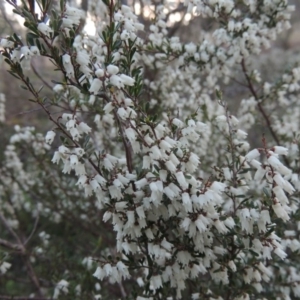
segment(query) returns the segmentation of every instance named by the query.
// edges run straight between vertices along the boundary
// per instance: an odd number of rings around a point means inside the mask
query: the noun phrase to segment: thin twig
[[[25,246],[33,236],[37,228],[37,227],[39,220],[39,211],[37,208],[37,214],[34,224],[33,228],[30,234],[24,243]]]
[[[28,274],[32,282],[35,286],[38,292],[39,296],[43,296],[40,286],[39,281],[30,262],[29,257],[25,256],[27,257],[24,258],[26,267],[27,268]],[[23,244],[20,238],[11,227],[6,220],[6,219],[0,212],[0,218],[2,222],[7,229],[14,237],[17,241],[18,242],[18,246],[21,252],[25,255],[26,253],[26,249]]]
[[[33,63],[33,60],[31,60],[31,67],[34,73],[43,83],[46,87],[48,87],[52,92],[53,88],[48,82],[43,79],[43,78],[38,72],[35,67]]]
[[[40,107],[38,108],[26,111],[21,112],[13,115],[11,116],[16,116],[25,114],[30,113],[37,111],[39,111],[43,109]],[[50,104],[45,107],[47,107],[52,106]]]
[[[6,248],[8,248],[12,250],[18,251],[23,253],[23,248],[18,245],[19,244],[14,244],[5,240],[0,238],[0,246],[2,246]]]
[[[280,145],[280,141],[274,130],[273,130],[271,122],[269,117],[265,111],[262,105],[259,101],[259,97],[257,94],[256,90],[255,90],[250,77],[248,74],[246,66],[245,61],[243,58],[241,64],[243,72],[248,83],[248,87],[257,102],[257,106],[264,119],[271,134],[277,145]],[[283,159],[286,165],[289,166],[289,162],[286,157],[283,157]]]
[[[7,229],[16,240],[18,243],[21,250],[25,253],[25,249],[21,240],[19,237],[11,227],[8,223],[6,219],[3,214],[0,213],[0,218],[2,222]]]

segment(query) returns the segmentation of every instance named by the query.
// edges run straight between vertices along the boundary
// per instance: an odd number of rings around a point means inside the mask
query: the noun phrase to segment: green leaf
[[[252,170],[252,168],[246,168],[242,169],[239,173],[238,171],[238,174],[243,174],[248,172]]]
[[[114,51],[119,49],[122,44],[122,40],[116,40],[113,45],[112,50]]]
[[[6,58],[6,59],[3,60],[8,64],[11,65],[13,64],[11,60],[10,62],[10,60]]]
[[[16,42],[18,42],[18,44],[23,44],[20,38],[19,39],[19,35],[18,37],[16,33],[15,34],[14,32],[13,37]]]
[[[38,39],[39,37],[39,36],[33,33],[30,32],[26,34],[26,40],[27,42],[30,46],[34,46],[35,44],[35,39]]]
[[[269,198],[271,197],[269,190],[264,187],[263,190],[264,194]]]
[[[47,0],[41,0],[42,7],[45,12],[47,8]]]
[[[60,0],[60,6],[61,12],[63,12],[65,7],[65,1],[64,0]]]
[[[160,168],[156,165],[153,165],[157,172],[160,172]]]
[[[14,73],[15,72],[9,71],[8,71],[11,75],[18,79],[22,79]]]
[[[40,93],[44,87],[43,85],[42,85],[37,92],[38,93]]]
[[[221,90],[216,89],[215,91],[216,95],[219,100],[222,100],[223,95]]]

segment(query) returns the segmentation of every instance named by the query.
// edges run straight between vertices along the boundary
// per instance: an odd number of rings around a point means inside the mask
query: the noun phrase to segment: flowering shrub
[[[279,33],[290,27],[289,19],[292,8],[286,0],[266,1],[246,0],[242,1],[214,0],[185,1],[186,10],[193,17],[197,14],[214,22],[214,30],[203,33],[200,42],[183,44],[178,37],[170,36],[166,13],[172,9],[172,2],[151,6],[149,1],[142,1],[155,16],[147,29],[130,7],[108,0],[104,0],[92,9],[99,15],[96,36],[90,36],[81,31],[84,13],[62,1],[50,11],[51,1],[37,1],[39,12],[22,0],[22,6],[10,1],[15,13],[23,17],[28,30],[26,42],[16,34],[1,39],[2,54],[11,74],[22,82],[22,87],[31,92],[33,102],[42,109],[51,123],[51,128],[44,136],[33,128],[16,126],[2,156],[0,179],[0,217],[2,229],[0,265],[3,299],[19,296],[41,299],[245,299],[295,299],[300,297],[299,226],[299,112],[300,68],[295,64],[268,83],[249,62],[270,46]],[[46,56],[62,76],[61,82],[55,82],[52,97],[45,96],[43,89],[37,88],[26,74],[33,56]],[[245,95],[238,105],[226,96],[228,87],[236,87],[236,81],[243,86]],[[4,122],[4,97],[0,97],[0,121]],[[247,141],[247,135],[255,130],[255,141]],[[264,130],[257,130],[257,124],[263,124]]]

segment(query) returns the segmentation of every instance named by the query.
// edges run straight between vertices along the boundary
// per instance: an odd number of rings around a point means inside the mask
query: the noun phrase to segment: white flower
[[[154,290],[161,288],[163,286],[161,276],[159,275],[155,275],[157,276],[152,276],[150,280],[150,285],[151,283],[150,288],[152,288]]]
[[[133,128],[129,128],[131,127],[125,129],[125,133],[129,141],[135,141],[136,139],[136,133]]]
[[[159,145],[161,149],[163,149],[165,151],[170,151],[172,147],[172,145],[171,145],[167,142],[165,140],[161,140]]]
[[[282,219],[284,221],[288,221],[290,218],[288,214],[282,205],[279,202],[274,205],[272,205],[272,207],[277,216],[278,217]]]
[[[271,154],[268,158],[268,161],[272,167],[274,167],[276,170],[282,166],[282,164],[276,156],[272,155]]]
[[[95,191],[95,192],[99,189],[101,188],[97,180],[96,179],[92,179],[90,182],[90,186],[92,187],[93,191]]]
[[[66,147],[63,145],[61,145],[58,149],[59,152],[63,154],[67,154],[70,153],[70,150]]]
[[[114,166],[110,160],[109,161],[108,157],[105,157],[103,161],[104,167],[108,170],[112,170]]]
[[[95,277],[100,280],[103,280],[105,278],[106,274],[106,273],[102,268],[98,266],[94,274],[92,275]]]
[[[48,131],[45,138],[45,142],[48,144],[52,144],[53,141],[56,134],[54,131]]]
[[[290,195],[294,193],[295,189],[287,180],[284,180],[284,182],[283,186],[282,186],[285,191],[290,194]]]
[[[11,266],[11,264],[7,262],[4,261],[0,266],[0,270],[1,274],[5,274],[7,271]]]
[[[133,86],[135,82],[135,79],[131,77],[124,74],[121,74],[120,77],[122,81],[124,84],[125,85],[129,86]]]
[[[250,162],[254,159],[255,159],[260,156],[260,154],[258,150],[256,149],[251,150],[247,155],[246,153],[245,159],[249,162]]]
[[[176,118],[175,117],[172,121],[172,123],[176,126],[180,128],[183,128],[184,127],[184,123],[180,120]]]
[[[104,109],[103,109],[106,114],[110,113],[114,108],[114,105],[113,107],[112,102],[108,102],[104,107]]]
[[[192,212],[192,204],[189,194],[185,192],[185,193],[182,194],[182,199],[183,205],[186,211],[188,212]]]
[[[185,178],[183,173],[180,171],[178,172],[176,172],[175,175],[177,180],[179,184],[183,189],[187,189],[188,188],[188,184]]]
[[[125,40],[126,41],[130,38],[130,34],[127,30],[123,30],[123,31],[120,36],[121,40]]]
[[[125,120],[128,116],[128,114],[126,110],[125,111],[124,107],[119,107],[117,111],[118,115],[122,118],[121,119]]]
[[[143,207],[144,206],[140,206],[136,208],[136,212],[139,218],[141,219],[145,219],[146,218],[145,213]]]
[[[128,272],[128,267],[121,261],[119,261],[116,266],[116,267],[121,274],[124,279],[129,278],[130,278],[129,271]]]
[[[78,147],[74,149],[73,152],[74,153],[79,157],[82,157],[85,153],[84,149],[83,149],[79,147]]]
[[[30,50],[33,55],[40,55],[40,52],[37,46],[32,46],[31,45]]]
[[[65,294],[68,294],[69,290],[68,289],[69,284],[66,280],[62,280],[58,282],[55,287],[53,298],[56,299],[58,298],[61,292]]]
[[[98,68],[95,72],[95,74],[98,78],[102,78],[105,74],[104,70],[99,68],[99,70]]]
[[[63,121],[67,122],[68,121],[72,119],[76,119],[77,118],[72,115],[74,114],[64,113],[62,116]]]
[[[113,185],[111,187],[110,185],[108,189],[109,189],[110,196],[114,199],[121,200],[123,197],[123,193],[122,195],[121,189]]]
[[[86,174],[85,167],[84,163],[79,162],[74,166],[75,174],[78,176]]]
[[[92,129],[85,123],[84,122],[80,122],[77,127],[78,130],[80,134],[82,133],[86,133],[86,134],[90,133]]]
[[[158,192],[163,192],[163,185],[162,181],[153,181],[155,182],[151,182],[149,186],[150,186],[151,191],[155,192],[160,191]]]
[[[140,277],[138,277],[137,280],[137,282],[139,286],[140,287],[144,286],[144,282],[142,278]],[[142,300],[141,298],[140,300]]]
[[[274,251],[274,253],[282,259],[285,259],[287,256],[286,252],[284,252],[281,248],[277,247],[276,248]]]
[[[151,152],[150,154],[153,159],[160,159],[162,155],[162,154],[159,148],[155,145],[154,146],[150,148]]]
[[[74,71],[73,65],[72,64],[70,55],[66,54],[65,53],[62,57],[62,60],[65,71],[68,78],[71,78],[75,76]]]
[[[232,261],[229,261],[228,265],[231,269],[234,273],[237,269],[235,264],[234,261],[230,260]]]
[[[90,87],[89,90],[90,93],[97,94],[101,87],[102,83],[98,78],[94,78]]]
[[[75,165],[78,164],[79,160],[78,162],[78,158],[77,155],[73,154],[71,155],[70,156],[70,163],[71,165]]]
[[[283,188],[285,184],[285,180],[280,174],[276,173],[275,174],[273,178],[277,185]]]
[[[229,228],[233,228],[235,226],[235,222],[233,218],[231,217],[229,217],[225,219],[224,222],[225,226],[227,226]]]
[[[111,85],[115,86],[120,89],[124,87],[124,85],[123,81],[120,76],[116,75],[112,75],[109,79]]]
[[[143,158],[143,163],[142,168],[145,169],[150,169],[151,163],[151,159],[148,155],[144,155]]]
[[[112,217],[112,213],[110,211],[106,211],[103,216],[103,221],[106,222]]]
[[[90,62],[90,57],[88,53],[84,50],[82,51],[77,51],[76,60],[76,62],[82,66],[87,66]]]
[[[42,33],[47,36],[50,36],[50,33],[53,33],[53,29],[49,27],[49,26],[42,22],[38,24],[37,29]]]
[[[32,53],[29,48],[28,46],[25,46],[21,47],[21,55],[24,55],[25,59],[29,59],[32,55]]]
[[[120,182],[124,185],[126,185],[124,186],[128,185],[131,180],[135,180],[136,179],[135,175],[129,174],[125,175],[129,177],[129,179],[125,177],[121,174],[118,174],[117,177]]]
[[[169,160],[165,162],[165,164],[167,168],[171,173],[175,173],[176,169],[176,166],[171,162],[173,161],[169,161]]]
[[[107,68],[107,72],[111,75],[115,75],[119,72],[119,68],[117,66],[113,65],[108,65]]]
[[[144,187],[148,182],[149,181],[145,178],[144,178],[140,179],[141,180],[135,182],[135,185],[137,189],[140,189]]]
[[[237,138],[240,139],[246,139],[248,134],[245,132],[239,129],[238,129],[236,133],[237,134]]]
[[[283,155],[288,155],[288,148],[287,148],[280,146],[276,146],[274,147],[274,151],[276,154]]]
[[[86,184],[88,179],[86,175],[81,175],[78,180],[76,184],[77,185],[82,185],[82,186]]]
[[[14,49],[11,55],[11,60],[16,63],[16,62],[20,62],[20,56],[21,52],[20,54],[20,49]]]
[[[186,48],[187,53],[192,54],[194,54],[196,51],[196,46],[195,44],[191,42],[192,43],[188,43],[190,44],[185,45],[185,50]]]
[[[257,170],[254,176],[254,180],[257,180],[255,181],[260,182],[262,180],[266,173],[266,170],[264,168],[260,167],[258,168],[257,169]]]
[[[219,193],[223,192],[225,190],[226,186],[226,184],[220,182],[214,181],[210,188],[211,189],[216,192]]]
[[[2,38],[0,42],[0,46],[4,48],[14,48],[14,42],[7,40],[9,39]]]
[[[51,161],[54,163],[58,164],[61,159],[61,155],[59,151],[55,151],[55,152]]]
[[[81,136],[77,128],[74,127],[70,129],[70,133],[72,137],[75,141],[78,141]]]
[[[277,198],[283,206],[284,205],[285,205],[289,203],[288,199],[285,194],[283,190],[280,186],[277,186],[273,188],[273,192],[274,192]]]
[[[76,120],[74,119],[70,119],[66,124],[67,131],[68,129],[69,131],[73,128],[75,128],[77,124],[76,125]]]
[[[222,222],[218,219],[216,219],[213,224],[214,224],[214,225],[218,231],[219,233],[224,234],[227,232],[228,232],[228,230],[224,224],[223,222]]]

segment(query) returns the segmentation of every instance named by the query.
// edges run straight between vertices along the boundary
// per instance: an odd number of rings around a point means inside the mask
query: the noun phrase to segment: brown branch
[[[25,250],[21,247],[19,246],[21,245],[11,243],[11,242],[5,240],[0,238],[0,246],[2,246],[6,248],[10,248],[9,249],[21,252],[23,254],[24,254],[23,250]]]
[[[119,128],[120,133],[122,140],[123,145],[125,149],[127,166],[129,173],[132,173],[133,171],[132,158],[132,148],[130,142],[127,142],[126,139],[124,129],[122,123],[122,122],[119,117],[116,110],[114,108],[114,115]]]
[[[262,115],[266,123],[271,135],[275,141],[277,145],[280,145],[280,141],[275,131],[273,130],[271,122],[269,117],[265,111],[262,105],[259,101],[259,97],[257,94],[256,90],[255,90],[250,77],[248,74],[245,62],[245,59],[243,58],[241,63],[242,69],[248,84],[248,87],[254,97],[257,102],[257,105],[258,109]],[[286,157],[283,158],[283,159],[286,165],[289,166],[289,163]]]
[[[34,223],[33,228],[30,234],[24,243],[25,246],[33,236],[37,228],[37,227],[39,220],[39,211],[37,208],[37,215]]]
[[[257,105],[259,110],[263,116],[266,122],[270,132],[275,141],[276,141],[277,145],[280,145],[280,143],[279,139],[274,131],[272,127],[271,122],[268,116],[264,110],[261,103],[259,102],[259,98],[255,90],[250,77],[247,72],[245,61],[243,58],[241,63],[242,69],[248,83],[248,87],[257,102]]]
[[[10,233],[16,240],[17,241],[22,252],[25,253],[26,251],[20,238],[19,237],[11,227],[8,223],[5,217],[0,212],[0,218],[2,222],[6,228]]]
[[[31,264],[28,256],[27,255],[24,259],[28,274],[32,282],[35,286],[38,292],[39,296],[43,296],[40,286],[39,281],[37,277]],[[16,240],[18,242],[18,246],[22,254],[26,255],[26,248],[25,248],[23,243],[20,238],[13,229],[9,225],[5,217],[0,212],[0,218],[2,222],[7,229]],[[8,245],[7,242],[6,245]]]
[[[44,80],[40,74],[39,74],[34,65],[33,60],[31,60],[31,67],[35,75],[41,80],[43,84],[51,90],[53,90],[53,88],[48,82]]]

